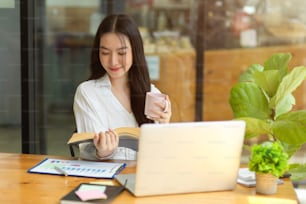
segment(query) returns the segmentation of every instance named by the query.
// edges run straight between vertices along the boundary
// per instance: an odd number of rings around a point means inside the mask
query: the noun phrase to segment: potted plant
[[[246,141],[251,138],[258,138],[264,135],[266,140],[279,143],[287,154],[289,159],[297,152],[306,141],[306,110],[292,110],[295,103],[295,98],[292,92],[302,84],[306,77],[306,66],[298,66],[289,70],[288,65],[292,57],[290,53],[276,53],[271,56],[263,65],[259,64],[252,64],[240,77],[239,82],[232,87],[229,100],[235,119],[241,119],[246,121],[246,132],[245,137]],[[291,179],[296,180],[302,179],[306,177],[306,164],[290,164],[288,172],[292,174]]]
[[[288,154],[284,150],[282,146],[277,142],[272,142],[268,141],[260,144],[256,144],[252,146],[251,151],[251,155],[249,160],[248,167],[250,171],[254,171],[256,176],[256,192],[263,194],[272,194],[276,193],[277,189],[277,182],[278,178],[282,176],[286,172],[288,168]]]

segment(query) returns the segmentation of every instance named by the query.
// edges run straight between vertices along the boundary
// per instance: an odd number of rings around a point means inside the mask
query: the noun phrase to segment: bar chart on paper
[[[73,160],[66,160],[60,159],[46,158],[36,165],[28,170],[29,173],[50,174],[58,175],[75,176],[85,177],[100,178],[112,178],[122,170],[126,165],[125,163],[102,162],[91,161]]]

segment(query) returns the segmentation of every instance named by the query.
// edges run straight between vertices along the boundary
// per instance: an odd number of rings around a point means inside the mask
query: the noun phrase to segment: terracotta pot
[[[277,192],[277,177],[273,176],[272,174],[268,174],[256,173],[256,192],[262,194],[273,194]]]

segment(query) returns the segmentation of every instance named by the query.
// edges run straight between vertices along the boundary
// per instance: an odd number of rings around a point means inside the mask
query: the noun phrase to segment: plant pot
[[[256,173],[256,192],[262,194],[273,194],[277,192],[277,177],[273,176],[272,174],[268,174]]]

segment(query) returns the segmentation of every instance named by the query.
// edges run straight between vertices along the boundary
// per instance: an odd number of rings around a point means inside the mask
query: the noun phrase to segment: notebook
[[[164,124],[145,124],[141,126],[139,144],[139,150],[137,156],[136,174],[120,174],[115,176],[116,180],[121,184],[125,184],[126,188],[135,196],[141,196],[203,192],[231,190],[235,188],[239,169],[245,130],[245,121],[230,120],[230,121],[183,122]]]
[[[80,183],[78,186],[65,195],[60,199],[60,204],[80,204],[89,203],[87,204],[94,203],[98,203],[102,204],[111,203],[113,199],[117,197],[124,189],[124,187],[122,186],[115,186],[99,185],[87,183]],[[106,194],[106,197],[93,199],[92,197],[97,197],[102,194],[102,193],[98,191],[96,193],[96,189],[102,191],[105,196]],[[84,190],[82,190],[82,187],[84,187]],[[85,191],[88,190],[87,192]]]

